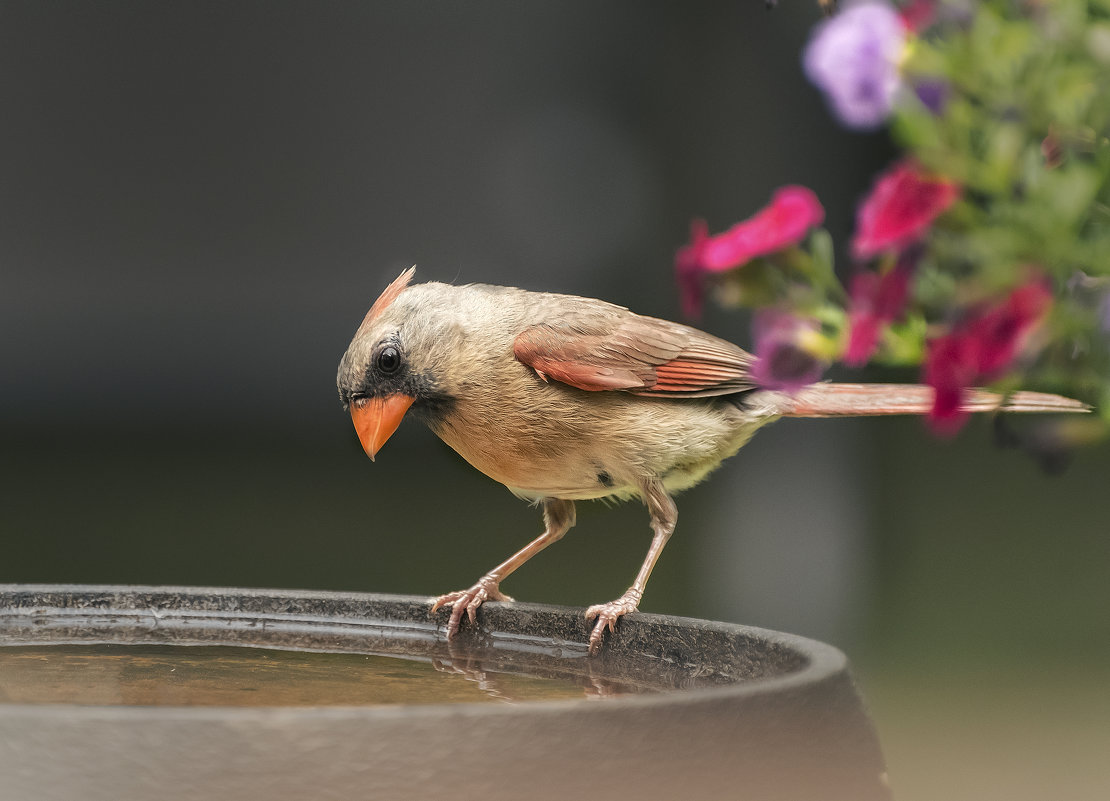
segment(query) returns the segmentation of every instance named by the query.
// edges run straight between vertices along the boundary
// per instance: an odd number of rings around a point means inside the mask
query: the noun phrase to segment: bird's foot
[[[486,600],[503,601],[512,601],[513,599],[499,590],[499,581],[486,574],[475,585],[468,589],[449,593],[439,596],[432,605],[431,613],[435,613],[439,608],[450,605],[452,609],[447,628],[447,638],[450,639],[457,634],[463,614],[466,613],[471,623],[475,623],[477,610]]]
[[[594,656],[599,651],[606,629],[614,633],[616,621],[622,616],[636,611],[642,596],[642,592],[630,588],[626,593],[616,600],[601,604],[590,606],[585,613],[587,621],[598,618],[589,638],[589,655]]]

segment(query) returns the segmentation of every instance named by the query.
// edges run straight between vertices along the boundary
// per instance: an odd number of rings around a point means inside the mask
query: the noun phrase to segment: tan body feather
[[[549,318],[563,326],[575,326],[577,316],[593,322],[599,315],[628,316],[627,310],[599,301],[585,301],[585,313],[566,315],[566,302],[577,298],[496,287],[423,284],[410,289],[415,312],[441,292],[451,292],[454,350],[458,360],[449,392],[456,400],[450,416],[429,423],[435,433],[477,469],[511,489],[516,495],[534,500],[551,497],[575,500],[614,496],[625,498],[639,495],[645,476],[660,477],[668,491],[678,492],[691,486],[745,444],[758,427],[774,419],[771,409],[755,416],[732,403],[705,399],[670,399],[638,396],[625,392],[590,392],[544,378],[512,356],[519,333]]]

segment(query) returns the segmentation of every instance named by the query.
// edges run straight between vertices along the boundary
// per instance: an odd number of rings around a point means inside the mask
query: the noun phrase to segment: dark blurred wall
[[[836,226],[846,224],[846,204],[866,179],[868,141],[837,135],[798,73],[798,50],[812,16],[808,8],[767,13],[757,4],[505,3],[57,2],[0,4],[0,159],[0,252],[5,382],[0,408],[7,422],[52,420],[63,409],[71,421],[233,420],[239,416],[318,426],[333,416],[329,391],[336,355],[384,282],[413,262],[423,278],[494,282],[601,295],[661,313],[676,313],[669,264],[693,214],[706,215],[718,229],[751,212],[783,181],[811,182],[827,199]],[[843,146],[835,158],[812,146],[816,127]]]
[[[781,183],[810,184],[826,204],[829,229],[843,243],[859,196],[891,153],[884,137],[841,133],[801,74],[798,54],[817,15],[810,3],[667,2],[269,2],[4,2],[0,4],[0,432],[3,444],[0,580],[268,585],[437,593],[465,586],[536,532],[540,516],[467,466],[425,431],[407,424],[372,465],[362,456],[333,390],[336,363],[365,310],[386,282],[414,262],[422,279],[503,283],[599,296],[661,317],[679,315],[670,264],[695,215],[719,230],[756,210]],[[720,616],[852,641],[900,603],[916,615],[931,604],[903,517],[935,478],[902,468],[937,446],[916,423],[783,423],[680,503],[681,525],[648,590],[645,609]],[[580,513],[580,529],[514,577],[508,590],[521,598],[585,605],[618,595],[634,574],[650,534],[641,507],[591,504]],[[1073,500],[1106,459],[1052,485],[1010,453],[995,474],[1013,473],[1075,514],[1084,544],[1101,516]],[[747,326],[738,315],[711,310],[702,325],[747,345]],[[974,493],[967,523],[953,507],[946,542],[982,534]],[[964,452],[949,446],[936,467],[950,481]],[[960,447],[991,454],[985,429],[974,428]],[[898,574],[914,577],[915,598],[899,596]],[[1108,598],[1092,588],[1082,603]]]

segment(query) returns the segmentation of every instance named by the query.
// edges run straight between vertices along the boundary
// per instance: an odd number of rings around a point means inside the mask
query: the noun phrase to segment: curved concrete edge
[[[455,659],[494,659],[521,641],[536,649],[555,643],[568,660],[601,674],[639,661],[651,668],[694,665],[691,647],[717,643],[749,654],[733,669],[761,677],[706,688],[594,701],[551,701],[515,705],[467,704],[450,706],[305,709],[145,708],[0,706],[0,772],[14,796],[26,801],[76,797],[89,800],[263,798],[279,801],[310,798],[399,798],[564,799],[569,797],[649,799],[888,799],[881,751],[843,656],[836,648],[802,638],[740,626],[651,615],[628,616],[600,659],[582,657],[587,629],[579,610],[524,604],[489,605],[480,615],[478,631],[450,650],[443,639],[442,619],[429,620],[426,598],[346,593],[156,587],[8,586],[0,586],[0,642],[22,641],[24,622],[49,641],[53,624],[78,640],[81,626],[111,625],[114,613],[132,616],[127,625],[206,643],[242,644],[243,633],[277,632],[274,648],[311,639],[314,627],[340,626],[325,637],[370,642],[398,642],[395,631],[383,640],[375,632],[391,618],[427,653],[437,649]],[[766,675],[771,665],[793,664],[784,674]]]

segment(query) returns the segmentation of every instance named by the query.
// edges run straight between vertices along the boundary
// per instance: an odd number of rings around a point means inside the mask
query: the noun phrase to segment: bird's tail
[[[922,385],[822,383],[810,386],[791,396],[781,395],[775,405],[779,414],[790,417],[823,417],[927,414],[933,406],[934,392],[932,387]],[[967,391],[961,407],[965,412],[1090,412],[1090,407],[1082,402],[1059,395],[1025,391],[1017,391],[1005,395],[978,389]]]

